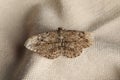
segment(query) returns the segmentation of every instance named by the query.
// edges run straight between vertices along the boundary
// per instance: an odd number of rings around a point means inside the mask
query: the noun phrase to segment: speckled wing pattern
[[[61,55],[65,56],[69,58],[73,58],[78,56],[82,53],[82,49],[85,48],[89,47],[90,46],[92,41],[91,42],[90,33],[81,31],[71,30],[64,30],[61,28],[57,28],[59,29],[54,31],[41,33],[40,34],[33,36],[26,41],[25,43],[25,47],[30,50],[36,53],[40,54],[40,55],[50,59],[53,59],[59,57]]]
[[[82,49],[85,48],[89,47],[90,46],[92,42],[90,38],[90,33],[81,31],[69,30],[67,30],[63,32],[64,40],[66,44],[65,47],[63,55],[69,58],[77,57],[78,56],[82,53]]]
[[[58,35],[57,36],[57,31],[52,31],[54,32],[47,32],[36,35],[28,39],[25,44],[26,48],[32,51],[41,55],[42,56],[53,59],[54,58],[58,58],[56,57],[60,56],[60,50],[58,50],[57,45],[56,47],[57,43],[55,43],[57,39]]]

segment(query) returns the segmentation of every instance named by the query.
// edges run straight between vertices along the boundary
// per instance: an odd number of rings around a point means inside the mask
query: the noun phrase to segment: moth
[[[73,58],[78,56],[82,53],[83,49],[89,47],[91,45],[92,41],[90,37],[90,33],[88,32],[73,30],[66,30],[60,27],[59,26],[58,30],[48,31],[50,32],[44,32],[37,35],[31,36],[33,37],[28,38],[28,40],[26,40],[25,45],[26,48],[35,53],[41,54],[40,55],[45,57],[49,59],[53,59],[59,57],[61,55],[65,56],[69,58]]]

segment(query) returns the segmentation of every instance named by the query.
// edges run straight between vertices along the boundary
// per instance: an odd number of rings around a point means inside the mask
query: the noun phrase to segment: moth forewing
[[[67,57],[70,58],[76,57],[80,55],[82,52],[83,48],[89,47],[91,45],[91,41],[90,34],[89,32],[80,31],[70,30],[63,30],[62,28],[58,28],[58,30],[47,32],[41,33],[30,38],[25,42],[25,47],[30,50],[39,54],[42,56],[46,57],[47,58],[52,59],[56,58],[62,54],[62,55]]]

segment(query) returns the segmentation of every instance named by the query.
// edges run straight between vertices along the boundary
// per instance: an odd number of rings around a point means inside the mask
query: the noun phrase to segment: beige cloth
[[[0,80],[120,80],[120,0],[0,0]],[[73,59],[69,59],[62,56],[56,59],[52,60],[47,59],[42,57],[37,54],[33,54],[26,49],[23,45],[24,45],[24,41],[31,35],[39,33],[43,31],[47,31],[53,29],[58,29],[56,28],[60,26],[62,26],[66,29],[70,29],[88,31],[92,32],[93,37],[94,36],[95,40],[94,44],[89,48],[85,49],[83,53],[78,57]]]

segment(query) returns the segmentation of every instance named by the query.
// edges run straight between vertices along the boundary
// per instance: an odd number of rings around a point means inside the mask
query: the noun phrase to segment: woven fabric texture
[[[120,80],[120,0],[0,0],[0,80]],[[66,29],[77,30],[87,31],[91,32],[93,37],[94,37],[94,42],[92,46],[83,50],[85,51],[79,57],[72,59],[66,58],[62,56],[56,59],[50,60],[52,59],[47,59],[31,52],[24,47],[24,43],[27,38],[33,35],[38,33],[56,29],[61,26]]]

